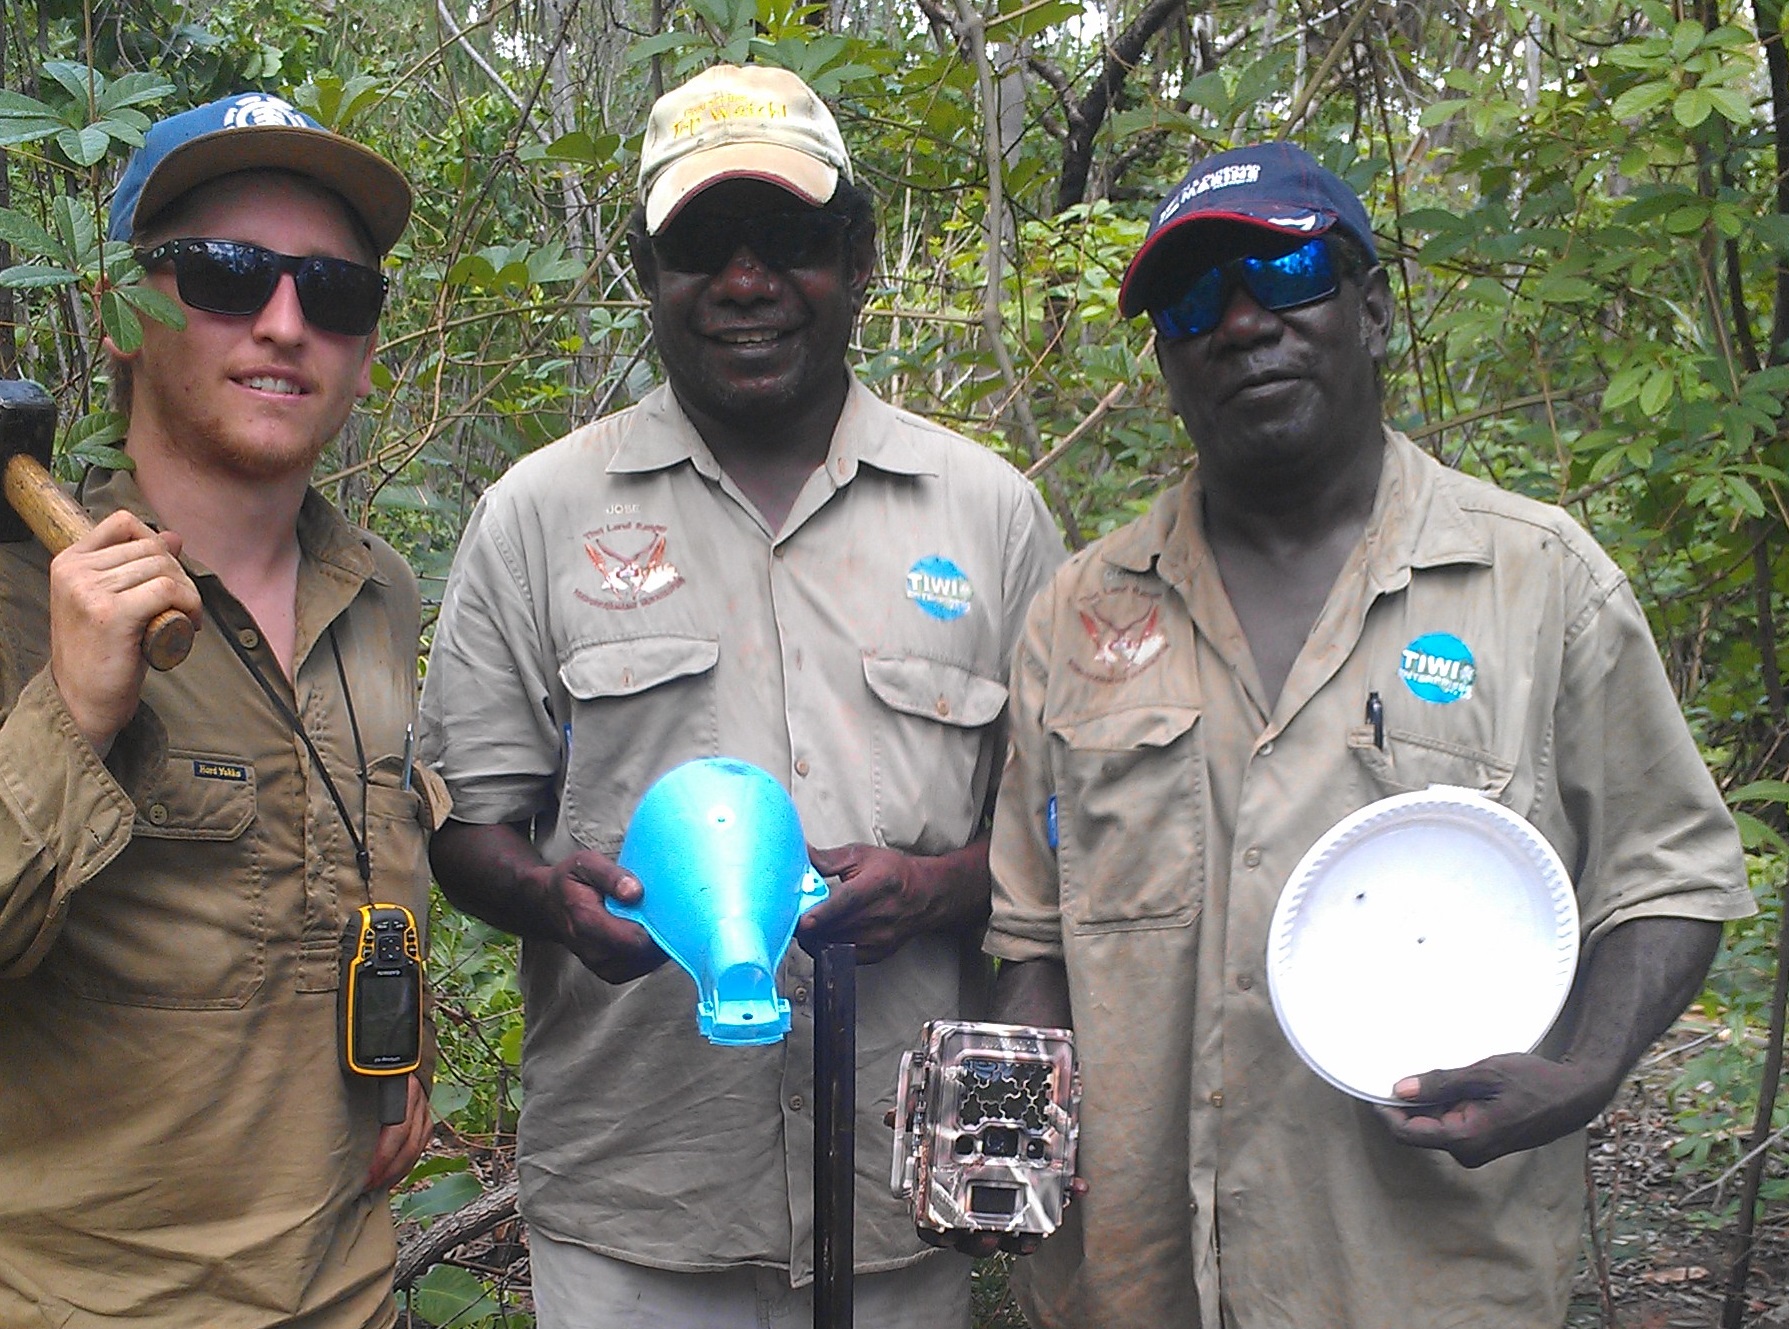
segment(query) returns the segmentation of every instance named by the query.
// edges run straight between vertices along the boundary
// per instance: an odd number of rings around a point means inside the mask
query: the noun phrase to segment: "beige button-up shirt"
[[[723,754],[757,764],[790,789],[810,844],[874,842],[926,855],[957,849],[978,834],[1003,752],[1007,668],[1026,604],[1061,559],[1059,538],[1034,488],[990,451],[882,402],[853,381],[826,463],[811,475],[779,533],[771,531],[723,472],[666,388],[524,459],[485,494],[461,543],[434,640],[424,695],[425,752],[453,790],[456,818],[480,824],[534,820],[540,851],[553,862],[583,846],[615,855],[634,807],[653,779],[686,760]],[[607,985],[558,945],[525,941],[521,966],[527,1019],[521,1140],[522,1209],[533,1226],[623,1259],[677,1271],[759,1264],[788,1268],[795,1284],[812,1277],[813,964],[791,946],[777,984],[793,1008],[793,1030],[776,1045],[717,1048],[697,1034],[694,983],[672,963],[629,985]],[[866,1272],[908,1264],[927,1250],[887,1188],[892,1135],[881,1119],[892,1102],[899,1052],[916,1041],[923,1020],[955,1014],[982,961],[970,942],[971,971],[959,974],[960,937],[927,935],[859,974],[856,1263]]]
[[[403,785],[406,732],[415,711],[418,599],[404,560],[310,493],[301,512],[295,685],[288,684],[249,616],[203,567],[187,564],[196,581],[217,591],[225,622],[208,616],[185,663],[146,679],[141,708],[104,763],[75,729],[47,670],[47,557],[34,543],[0,547],[0,1326],[90,1326],[124,1319],[148,1329],[232,1329],[274,1325],[348,1329],[390,1323],[394,1242],[386,1195],[362,1192],[379,1128],[374,1090],[347,1082],[338,1064],[335,992],[344,915],[366,899],[343,823],[303,747],[222,637],[232,632],[297,711],[371,846],[374,893],[427,917],[426,833],[446,799],[432,774]],[[95,517],[126,506],[154,524],[129,474],[94,472],[82,498]],[[368,770],[364,788],[342,680],[345,673]]]
[[[987,949],[1002,957],[1065,961],[1085,1085],[1079,1166],[1092,1189],[1063,1232],[1020,1268],[1035,1325],[1117,1328],[1200,1322],[1208,1329],[1558,1329],[1581,1230],[1583,1136],[1467,1170],[1445,1154],[1395,1144],[1366,1105],[1329,1086],[1303,1065],[1276,1025],[1264,971],[1267,931],[1281,887],[1315,838],[1372,799],[1440,783],[1472,787],[1523,814],[1547,836],[1574,877],[1587,946],[1623,920],[1652,915],[1725,920],[1751,911],[1736,831],[1688,733],[1635,599],[1615,566],[1565,514],[1447,470],[1392,433],[1373,515],[1273,706],[1268,705],[1202,530],[1197,480],[1165,493],[1148,516],[1076,556],[1035,603],[1014,665],[1011,760],[1002,783],[993,844],[995,903]],[[1384,750],[1364,716],[1372,693],[1383,701]]]

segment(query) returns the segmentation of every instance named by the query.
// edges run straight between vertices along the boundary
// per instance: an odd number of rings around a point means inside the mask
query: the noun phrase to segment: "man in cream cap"
[[[976,1016],[984,971],[974,949],[989,907],[986,822],[1003,750],[1007,665],[1027,602],[1062,557],[1055,528],[1032,486],[989,451],[878,400],[846,368],[848,345],[874,265],[874,218],[830,112],[798,78],[780,69],[713,68],[658,100],[644,139],[631,246],[668,384],[529,457],[485,493],[463,539],[444,600],[425,690],[423,750],[457,800],[432,856],[439,881],[457,905],[524,938],[522,977],[527,1010],[520,1168],[541,1326],[806,1326],[813,1318],[813,961],[793,947],[777,975],[794,1027],[778,1044],[716,1048],[697,1034],[694,987],[637,926],[609,914],[604,899],[638,900],[642,886],[613,862],[634,807],[653,780],[687,759],[724,755],[752,761],[789,788],[832,896],[802,920],[802,939],[854,941],[860,951],[855,1322],[859,1329],[968,1326],[968,1260],[924,1246],[886,1186],[898,1055],[930,1017]]]

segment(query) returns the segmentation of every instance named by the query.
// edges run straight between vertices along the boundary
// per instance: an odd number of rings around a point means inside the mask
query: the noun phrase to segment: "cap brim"
[[[647,191],[645,202],[647,234],[658,234],[692,197],[711,186],[727,179],[758,179],[780,186],[814,206],[822,205],[832,198],[839,180],[839,170],[797,149],[769,143],[728,143],[682,157],[665,168]]]
[[[388,252],[405,230],[411,211],[412,193],[403,175],[386,159],[357,142],[323,130],[291,125],[241,126],[202,135],[170,151],[147,180],[133,212],[132,231],[185,192],[208,181],[243,170],[285,170],[311,178],[340,195],[360,217],[381,256]]]
[[[1307,240],[1325,233],[1338,223],[1335,217],[1320,213],[1309,213],[1311,224],[1269,220],[1240,211],[1208,211],[1177,218],[1147,237],[1128,266],[1121,285],[1118,306],[1122,317],[1134,317],[1149,308],[1166,261],[1184,256],[1193,240],[1195,227],[1213,230],[1244,228]]]

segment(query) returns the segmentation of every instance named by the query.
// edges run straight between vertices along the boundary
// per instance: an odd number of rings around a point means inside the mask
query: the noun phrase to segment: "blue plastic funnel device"
[[[790,1028],[790,1006],[775,990],[775,973],[792,939],[799,915],[827,897],[828,887],[809,863],[805,838],[791,797],[771,775],[748,762],[710,757],[681,764],[657,780],[640,800],[627,829],[618,861],[642,882],[642,899],[634,906],[606,900],[612,914],[640,923],[667,954],[692,976],[698,989],[697,1016],[700,1032],[716,1045],[748,1045],[778,1042]]]

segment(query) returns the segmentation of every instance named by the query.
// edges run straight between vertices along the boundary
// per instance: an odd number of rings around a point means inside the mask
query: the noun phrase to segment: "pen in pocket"
[[[1367,698],[1365,710],[1365,721],[1372,726],[1374,746],[1381,751],[1384,751],[1384,720],[1383,705],[1380,695],[1377,691],[1370,691]]]

